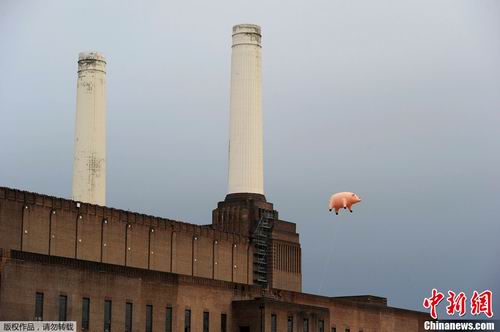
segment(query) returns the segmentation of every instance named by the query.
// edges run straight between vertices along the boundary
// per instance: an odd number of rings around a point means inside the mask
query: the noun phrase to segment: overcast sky
[[[238,23],[260,24],[263,32],[263,92],[266,198],[274,204],[282,219],[297,223],[303,252],[303,291],[328,295],[370,294],[388,297],[390,305],[422,310],[422,301],[432,289],[466,291],[493,289],[497,312],[500,306],[500,3],[494,0],[342,1],[90,1],[0,1],[0,185],[69,198],[71,194],[71,180],[78,52],[96,50],[107,57],[108,110],[108,206],[201,224],[211,223],[211,211],[226,195],[231,28]],[[327,202],[331,192],[355,191],[363,200],[350,215],[328,213]]]

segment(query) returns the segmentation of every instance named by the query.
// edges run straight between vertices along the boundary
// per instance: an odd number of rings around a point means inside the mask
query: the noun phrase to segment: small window
[[[332,327],[331,332],[336,332],[336,327]]]
[[[66,321],[67,319],[67,296],[65,295],[60,295],[59,298],[59,321]]]
[[[303,332],[309,332],[309,321],[307,318],[303,320]]]
[[[191,332],[191,311],[190,309],[186,309],[185,311],[184,324],[184,332]]]
[[[277,318],[276,314],[272,314],[271,317],[271,332],[277,332]]]
[[[227,314],[223,314],[225,313],[221,314],[221,332],[227,332]]]
[[[110,300],[105,300],[104,307],[104,332],[111,332],[111,328],[112,310],[112,301]]]
[[[82,301],[82,319],[81,323],[82,327],[82,330],[86,331],[89,330],[90,303],[90,299],[88,298],[83,298]]]
[[[172,332],[172,322],[173,316],[172,307],[167,307],[166,310],[166,323],[165,332]]]
[[[153,330],[153,306],[151,305],[146,305],[146,332],[152,332]]]
[[[293,332],[293,316],[288,316],[287,321],[287,332]]]
[[[350,332],[350,330],[351,329],[347,328],[346,327],[345,332]]]
[[[125,314],[125,331],[128,332],[132,332],[133,310],[133,304],[128,302],[126,303]]]
[[[203,332],[209,332],[209,312],[203,312]]]
[[[319,332],[324,332],[324,320],[319,320],[318,323],[318,328]]]
[[[44,294],[39,292],[36,293],[35,302],[35,320],[38,321],[42,321],[43,319],[43,310],[44,298]]]

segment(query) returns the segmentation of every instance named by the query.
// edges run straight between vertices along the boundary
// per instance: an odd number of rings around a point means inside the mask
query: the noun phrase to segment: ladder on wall
[[[254,283],[262,287],[267,287],[268,283],[268,260],[269,248],[268,248],[271,236],[271,220],[273,219],[273,215],[272,211],[265,210],[261,210],[261,215],[252,237],[253,244],[255,249],[254,254],[253,266],[254,276]]]

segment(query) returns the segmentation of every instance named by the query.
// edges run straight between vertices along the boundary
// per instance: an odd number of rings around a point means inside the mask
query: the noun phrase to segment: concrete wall
[[[120,210],[82,203],[78,207],[76,202],[37,194],[0,187],[0,248],[21,250],[28,252],[148,269],[244,283],[252,283],[252,253],[248,239],[240,235],[227,233],[209,228]]]

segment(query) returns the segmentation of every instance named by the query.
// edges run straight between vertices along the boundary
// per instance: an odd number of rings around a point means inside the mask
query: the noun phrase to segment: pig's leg
[[[343,202],[343,207],[345,210],[347,206],[347,202],[345,198],[344,198],[342,202]]]
[[[335,208],[335,212],[337,216],[338,214],[339,208]]]
[[[348,205],[347,207],[351,213],[353,212],[352,207],[352,205]]]

